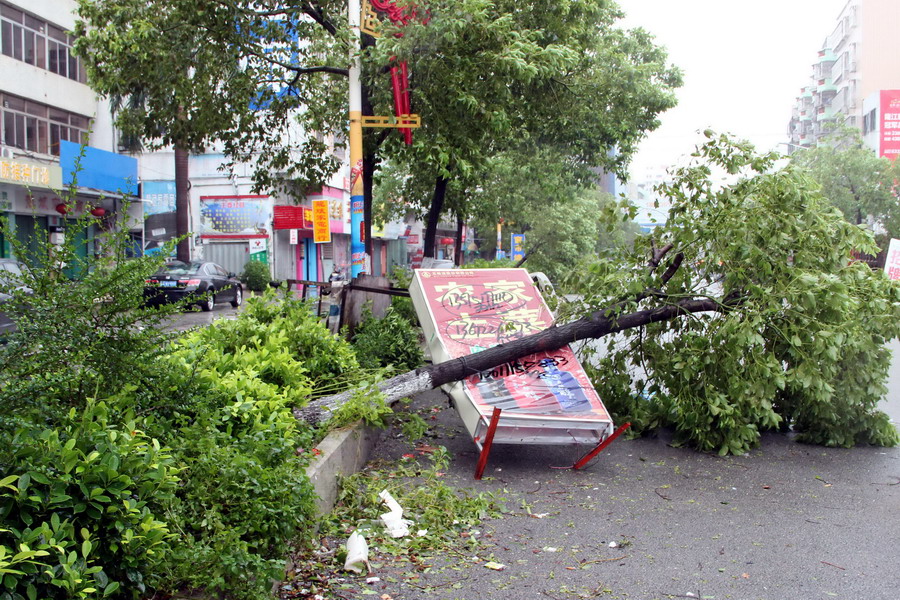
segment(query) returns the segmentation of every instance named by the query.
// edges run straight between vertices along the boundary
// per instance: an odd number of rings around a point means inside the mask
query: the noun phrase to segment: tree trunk
[[[454,258],[456,266],[462,266],[464,253],[463,243],[464,221],[461,215],[457,213],[457,226],[455,243],[455,254]]]
[[[364,154],[363,167],[364,215],[364,242],[366,255],[374,258],[373,242],[371,233],[372,229],[373,186],[374,174],[376,170],[378,159],[378,155],[374,152],[370,154]]]
[[[423,243],[424,245],[424,257],[429,258],[434,258],[435,254],[435,242],[437,226],[439,222],[443,207],[448,181],[446,178],[439,176],[436,180],[435,187],[431,204],[428,215]]]
[[[176,214],[176,235],[181,238],[177,245],[176,254],[178,260],[188,263],[191,259],[189,232],[190,234],[190,212],[189,151],[180,144],[176,144],[174,157],[175,163]]]
[[[728,311],[739,304],[739,298],[723,303],[710,299],[686,299],[665,306],[637,311],[617,317],[607,315],[615,315],[627,304],[623,302],[564,325],[553,326],[538,333],[467,356],[417,369],[387,380],[378,386],[389,402],[456,381],[537,352],[554,350],[578,340],[601,337],[614,333],[699,312]],[[327,420],[334,410],[349,399],[352,391],[313,400],[305,407],[293,410],[296,417],[315,425]]]

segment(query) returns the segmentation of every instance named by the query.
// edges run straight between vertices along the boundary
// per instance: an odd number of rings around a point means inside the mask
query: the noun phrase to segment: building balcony
[[[816,121],[820,122],[823,121],[833,120],[837,116],[837,112],[832,106],[828,106],[819,108],[816,114]]]
[[[818,54],[818,61],[820,64],[825,63],[832,63],[836,61],[837,57],[833,51],[829,48],[825,48],[827,49],[820,50]]]
[[[818,80],[817,89],[817,93],[822,94],[828,92],[836,92],[838,88],[830,77]]]

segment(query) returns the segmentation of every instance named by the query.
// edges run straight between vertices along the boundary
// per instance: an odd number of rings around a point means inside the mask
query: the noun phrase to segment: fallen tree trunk
[[[390,402],[449,383],[461,380],[471,375],[490,370],[500,365],[540,351],[552,351],[578,340],[599,338],[614,333],[676,318],[693,313],[714,311],[725,312],[735,307],[739,301],[735,296],[722,302],[712,299],[685,299],[663,306],[637,311],[622,315],[617,314],[626,306],[624,302],[563,325],[554,325],[538,333],[487,349],[478,353],[421,368],[396,376],[381,383],[379,388]],[[349,399],[354,391],[349,391],[313,400],[307,405],[294,411],[296,417],[315,425],[326,421],[334,410]],[[662,278],[666,281],[680,264],[679,260]],[[637,300],[658,294],[648,291],[638,295]]]

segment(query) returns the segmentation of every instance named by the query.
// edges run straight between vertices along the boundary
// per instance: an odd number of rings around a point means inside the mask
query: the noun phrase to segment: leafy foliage
[[[873,252],[872,235],[844,220],[836,210],[830,208],[813,180],[797,167],[774,168],[775,155],[756,155],[751,146],[706,132],[711,140],[696,151],[697,163],[674,172],[674,181],[660,190],[672,200],[669,222],[651,237],[638,238],[630,265],[596,264],[582,280],[588,306],[601,307],[652,289],[641,297],[641,308],[661,307],[683,298],[712,297],[720,302],[720,310],[628,331],[607,342],[605,356],[595,359],[598,389],[620,416],[646,428],[673,426],[677,442],[720,453],[744,453],[758,442],[761,430],[793,427],[804,441],[844,446],[860,443],[897,444],[897,433],[876,406],[883,394],[888,364],[885,341],[900,334],[900,287],[863,264],[849,260],[853,251]],[[647,256],[670,243],[677,256],[655,270],[640,270]],[[623,313],[637,307],[626,302]]]
[[[78,0],[75,51],[84,63],[91,86],[105,96],[128,100],[121,103],[117,123],[126,134],[145,140],[151,149],[177,143],[188,149],[204,148],[209,142],[220,141],[231,163],[245,162],[255,166],[254,179],[262,190],[280,187],[296,192],[290,181],[323,182],[341,165],[320,137],[298,135],[298,131],[342,132],[346,118],[347,76],[346,10],[340,2],[299,3],[192,0]]]
[[[422,365],[425,357],[420,346],[419,331],[410,322],[391,306],[386,311],[382,318],[375,318],[369,310],[355,331],[352,342],[358,359],[362,367],[369,369],[388,368],[398,371],[412,370]]]
[[[124,260],[130,241],[126,233],[102,230],[100,222],[86,210],[69,224],[67,242],[61,245],[50,244],[46,235],[34,237],[24,245],[14,236],[6,236],[15,255],[29,264],[21,282],[34,293],[18,289],[3,290],[12,296],[3,310],[14,317],[19,328],[0,347],[0,400],[7,409],[0,420],[25,418],[31,413],[47,415],[70,406],[81,406],[100,389],[117,390],[128,384],[140,385],[152,378],[156,370],[154,363],[169,337],[158,325],[181,307],[175,303],[156,310],[144,307],[143,293],[145,281],[161,265],[162,257],[143,257]],[[76,214],[74,193],[62,195],[71,215]],[[65,277],[64,270],[76,276],[72,280]],[[8,226],[5,218],[0,218],[0,227]],[[80,231],[86,234],[83,238],[74,234]]]
[[[164,553],[171,535],[162,518],[165,504],[173,497],[178,479],[171,452],[141,431],[142,424],[128,411],[119,423],[109,417],[115,414],[106,402],[91,402],[81,411],[72,408],[56,428],[20,430],[7,444],[0,462],[7,476],[0,483],[7,488],[0,494],[0,517],[7,529],[0,532],[4,553],[28,557],[3,579],[11,598],[90,598],[113,595],[118,591],[132,590],[135,597],[146,589],[143,577]],[[121,404],[121,398],[110,398],[109,403]]]
[[[413,109],[425,125],[414,134],[412,147],[403,146],[398,136],[388,136],[380,150],[387,168],[378,180],[391,204],[403,197],[402,210],[413,209],[421,216],[428,214],[427,240],[441,214],[449,212],[466,220],[492,211],[508,218],[519,216],[502,211],[508,197],[501,193],[485,194],[482,187],[496,177],[512,182],[511,172],[520,173],[520,188],[539,187],[543,204],[553,203],[572,186],[592,182],[597,167],[622,174],[643,133],[658,127],[657,114],[675,105],[674,89],[681,85],[680,72],[668,65],[665,53],[644,30],[622,30],[617,21],[623,15],[614,4],[597,0],[528,4],[513,1],[439,0],[429,3],[427,24],[414,20],[404,26],[400,37],[390,25],[383,25],[383,35],[369,51],[365,63],[375,114],[385,114],[394,107],[382,66],[397,60],[409,63]],[[520,190],[515,188],[512,204],[519,204]]]
[[[791,155],[791,163],[809,171],[811,177],[822,186],[822,195],[830,205],[839,209],[846,220],[852,223],[876,224],[885,230],[887,240],[893,237],[900,237],[900,204],[897,193],[898,165],[887,158],[879,157],[864,145],[858,130],[848,126],[839,127],[820,145],[814,148],[801,150]]]
[[[240,278],[243,283],[247,285],[248,289],[255,292],[259,292],[263,291],[267,288],[271,277],[268,265],[260,261],[254,261],[250,260],[245,266]]]
[[[394,553],[440,551],[452,548],[462,550],[468,547],[476,547],[478,543],[474,536],[460,534],[479,524],[485,517],[498,515],[501,510],[500,500],[495,495],[454,489],[443,480],[449,459],[446,449],[440,446],[427,454],[428,463],[416,461],[411,454],[392,464],[384,465],[380,468],[367,468],[342,480],[341,488],[335,509],[323,526],[325,532],[340,533],[349,525],[362,531],[370,544]],[[378,519],[385,510],[379,494],[384,490],[388,491],[405,510],[404,517],[413,520],[416,528],[429,531],[425,537],[411,536],[395,539],[385,532]]]

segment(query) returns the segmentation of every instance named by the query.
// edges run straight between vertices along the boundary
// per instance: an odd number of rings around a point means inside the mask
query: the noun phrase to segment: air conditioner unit
[[[4,158],[13,159],[14,157],[14,152],[12,148],[7,147],[3,146],[4,147],[0,147],[0,157]]]

